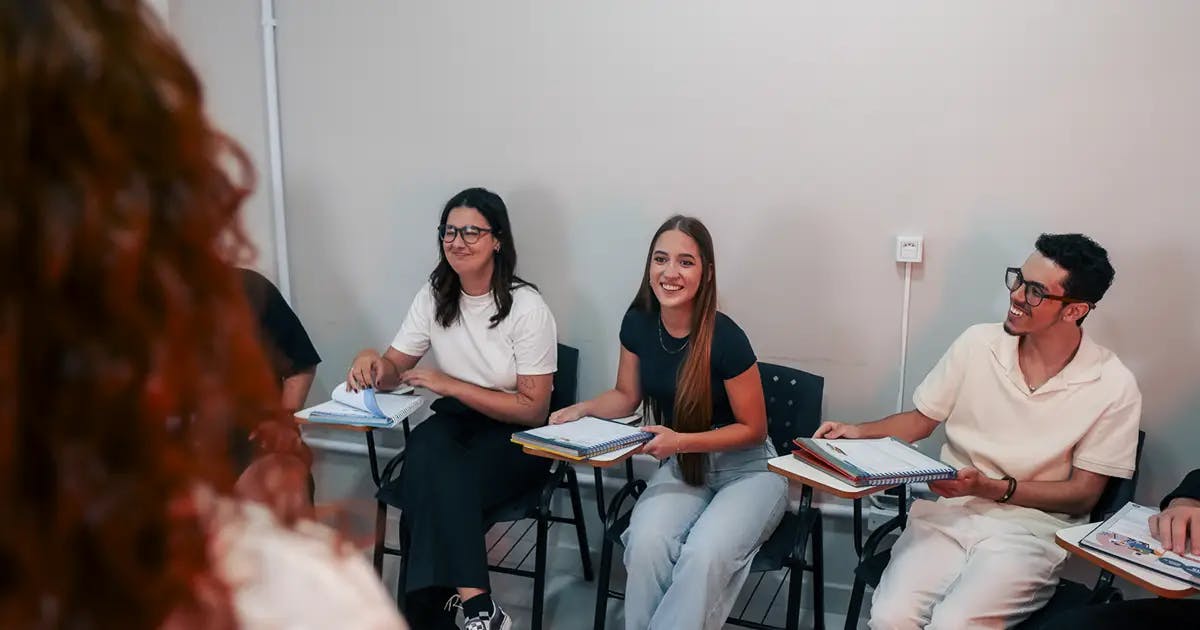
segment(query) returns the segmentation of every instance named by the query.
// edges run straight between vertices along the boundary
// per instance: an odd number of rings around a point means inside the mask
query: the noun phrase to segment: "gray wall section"
[[[257,249],[257,258],[252,265],[274,281],[278,278],[275,259],[273,221],[270,204],[265,95],[259,3],[255,0],[159,0],[158,4],[167,6],[168,24],[204,82],[207,112],[216,125],[237,140],[247,153],[257,174],[257,186],[242,209],[245,230]]]
[[[1118,272],[1114,288],[1086,325],[1092,336],[1118,353],[1137,375],[1145,396],[1144,427],[1149,434],[1139,498],[1152,503],[1199,461],[1200,256],[1193,244],[1199,222],[1200,73],[1199,4],[1186,2],[861,3],[769,2],[430,2],[293,0],[279,3],[280,74],[293,301],[324,357],[314,396],[333,387],[355,350],[387,344],[436,258],[433,228],[443,201],[463,186],[484,185],[501,193],[512,210],[523,276],[539,284],[558,320],[561,339],[582,349],[581,395],[612,386],[618,352],[617,325],[638,283],[651,231],[672,211],[701,216],[716,236],[722,308],[746,329],[762,359],[800,367],[827,377],[826,416],[838,420],[874,419],[892,412],[896,395],[903,269],[891,259],[897,233],[924,233],[928,261],[914,272],[907,396],[954,338],[971,323],[999,320],[1005,309],[1002,268],[1022,261],[1041,231],[1084,231],[1108,247]],[[257,2],[176,2],[170,19],[208,82],[213,114],[257,155],[262,155],[262,97]],[[253,233],[270,235],[262,191],[247,210]]]

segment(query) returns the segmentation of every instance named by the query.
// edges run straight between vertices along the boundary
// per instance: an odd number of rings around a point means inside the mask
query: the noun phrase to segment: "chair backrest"
[[[1091,513],[1091,522],[1103,521],[1113,514],[1134,498],[1140,471],[1140,463],[1145,437],[1145,431],[1139,431],[1135,460],[1135,469],[1133,475],[1129,480],[1111,476]]]
[[[823,377],[788,367],[761,362],[758,365],[762,382],[768,420],[768,433],[779,454],[788,454],[792,450],[791,441],[798,436],[810,437],[820,425],[824,382]]]
[[[552,412],[577,403],[579,350],[561,343],[557,345],[557,369],[553,378],[553,390],[550,402],[550,411]]]

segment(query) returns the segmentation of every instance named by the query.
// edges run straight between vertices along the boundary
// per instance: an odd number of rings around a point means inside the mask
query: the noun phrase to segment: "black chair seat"
[[[877,587],[881,580],[882,575],[890,560],[891,549],[889,548],[878,553],[863,560],[854,570],[856,577],[872,587]]]
[[[1027,629],[1038,628],[1047,620],[1062,612],[1087,605],[1092,602],[1095,593],[1085,585],[1067,580],[1060,580],[1052,597],[1046,605],[1037,611],[1018,626],[1018,628]]]

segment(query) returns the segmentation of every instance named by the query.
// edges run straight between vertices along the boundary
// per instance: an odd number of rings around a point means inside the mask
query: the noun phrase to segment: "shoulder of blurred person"
[[[310,520],[300,520],[291,525],[282,524],[273,512],[260,504],[218,496],[210,490],[200,489],[197,493],[199,507],[207,516],[210,555],[214,558],[216,573],[229,586],[235,617],[240,627],[249,630],[264,628],[348,628],[402,630],[407,628],[396,607],[363,555],[333,530]]]

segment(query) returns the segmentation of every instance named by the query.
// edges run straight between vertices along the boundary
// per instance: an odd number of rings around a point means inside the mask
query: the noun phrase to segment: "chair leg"
[[[788,630],[797,630],[799,625],[800,608],[804,570],[802,559],[792,567],[789,573],[789,584],[787,606],[787,615],[785,621],[785,628]]]
[[[594,630],[605,630],[607,607],[612,564],[613,544],[610,538],[605,534],[603,541],[600,559],[600,566],[597,584],[597,590],[594,619]]]
[[[857,627],[863,601],[865,586],[865,582],[860,578],[856,577],[855,579],[847,612],[845,624],[845,630],[855,630]]]
[[[813,589],[814,630],[824,630],[824,576],[822,519],[818,516],[814,523],[811,541],[812,549]]]
[[[567,475],[568,489],[573,511],[573,519],[576,530],[584,578],[587,582],[594,579],[589,547],[580,494],[576,473],[573,468],[567,468]]]
[[[382,578],[383,560],[383,552],[386,534],[386,521],[387,505],[381,501],[377,501],[377,507],[375,523],[375,538],[373,552],[373,564],[377,574]]]
[[[544,513],[537,519],[537,534],[535,556],[534,592],[533,596],[531,630],[541,630],[544,604],[548,528],[549,524]]]
[[[397,583],[396,600],[401,610],[406,610],[406,592],[407,572],[409,557],[409,550],[411,542],[402,514],[399,521],[398,530],[400,553],[399,559],[400,563]]]

